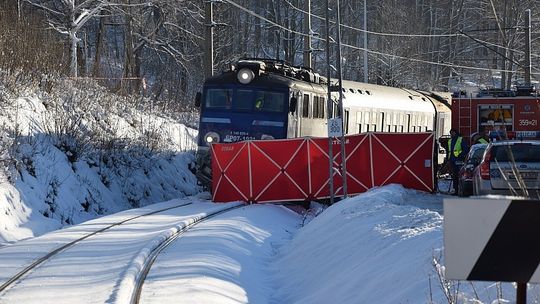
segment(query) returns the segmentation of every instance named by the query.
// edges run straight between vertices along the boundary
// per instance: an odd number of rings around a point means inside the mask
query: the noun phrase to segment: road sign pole
[[[518,282],[517,284],[516,297],[516,304],[526,304],[527,292],[527,283]]]

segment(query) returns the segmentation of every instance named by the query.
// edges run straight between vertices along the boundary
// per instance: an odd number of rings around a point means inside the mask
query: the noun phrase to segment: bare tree
[[[66,36],[70,43],[71,62],[70,67],[72,77],[78,77],[77,56],[77,45],[80,40],[78,34],[82,27],[92,18],[96,17],[103,9],[112,4],[108,1],[104,0],[24,0],[28,3],[40,9],[46,14],[49,26],[61,34]]]

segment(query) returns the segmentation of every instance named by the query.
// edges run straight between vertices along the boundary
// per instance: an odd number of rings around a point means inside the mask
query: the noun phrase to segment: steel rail
[[[127,219],[110,225],[106,227],[100,229],[82,237],[68,243],[52,251],[38,259],[29,265],[5,282],[0,286],[0,295],[3,293],[14,283],[30,272],[30,271],[59,253],[88,238],[95,235],[103,232],[113,227],[121,225],[129,221],[135,220],[135,219],[159,213],[165,211],[193,204],[191,202],[158,210],[143,214],[133,217]]]
[[[149,255],[137,279],[136,280],[133,293],[130,302],[132,304],[138,304],[141,296],[143,284],[146,279],[149,272],[159,254],[180,236],[186,232],[191,228],[196,225],[202,222],[212,218],[216,216],[245,206],[242,204],[218,211],[209,214],[204,217],[200,218],[193,222],[183,227],[173,234],[160,245],[153,250]]]

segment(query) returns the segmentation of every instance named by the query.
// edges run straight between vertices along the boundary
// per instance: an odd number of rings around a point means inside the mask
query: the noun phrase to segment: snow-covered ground
[[[149,100],[136,101],[109,93],[103,88],[93,85],[60,80],[44,80],[53,84],[51,89],[46,92],[39,87],[21,87],[12,92],[4,87],[2,82],[7,76],[0,74],[0,90],[3,94],[0,106],[0,245],[39,235],[57,229],[123,210],[196,194],[200,191],[195,177],[188,169],[193,165],[196,130],[187,127],[179,121],[164,116],[149,105]]]
[[[252,206],[221,215],[183,235],[157,259],[143,287],[142,303],[487,303],[514,303],[515,289],[511,283],[446,281],[444,277],[442,196],[405,189],[398,185],[389,185],[343,200],[324,210],[315,208],[304,217],[281,206],[270,205]],[[142,219],[104,234],[71,252],[62,253],[55,262],[32,274],[33,279],[16,285],[12,294],[0,295],[0,301],[23,299],[25,303],[73,303],[78,295],[83,303],[122,303],[118,286],[126,283],[133,274],[133,263],[140,263],[140,258],[133,258],[131,263],[120,262],[118,257],[132,254],[131,246],[139,248],[133,252],[143,252],[144,244],[161,235],[159,228],[169,231],[172,223],[182,219],[180,209],[155,217],[156,221]],[[11,265],[23,265],[41,249],[54,247],[57,242],[65,242],[85,229],[98,229],[100,225],[141,211],[136,209],[90,222],[86,224],[0,248],[0,259]],[[196,203],[191,209],[213,207],[199,197],[183,199]],[[540,298],[539,288],[529,286],[529,303],[536,303]],[[69,297],[54,297],[61,292]],[[162,205],[147,206],[145,211]],[[93,244],[100,244],[99,250],[94,249]],[[49,296],[33,297],[44,293]],[[114,269],[114,273],[103,269]]]

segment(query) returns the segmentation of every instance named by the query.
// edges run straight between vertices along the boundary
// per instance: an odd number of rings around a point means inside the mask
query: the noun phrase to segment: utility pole
[[[206,24],[205,35],[206,49],[204,59],[205,77],[213,76],[213,65],[214,67],[213,58],[213,30],[214,26],[213,15],[213,0],[206,0],[205,3],[205,26]]]
[[[364,54],[363,58],[364,66],[363,65],[364,71],[364,82],[367,83],[369,82],[368,73],[368,54],[367,50],[368,46],[367,39],[367,0],[364,0],[364,17],[363,24],[364,30],[363,34]]]
[[[526,26],[525,31],[525,38],[526,42],[525,49],[525,62],[524,66],[525,72],[525,85],[527,86],[531,86],[531,10],[527,8],[525,15],[526,20],[525,21]]]
[[[329,0],[326,0],[326,18],[325,22],[326,30],[326,47],[327,69],[327,90],[328,94],[327,97],[328,121],[330,121],[331,115],[333,112],[333,102],[331,92],[332,92],[331,77],[331,70],[332,68],[330,62],[331,58],[330,51],[331,51],[330,44],[330,11]],[[334,194],[333,171],[333,139],[330,133],[328,137],[329,161],[329,185],[330,201],[330,205],[333,205],[334,201]]]
[[[308,13],[304,15],[304,28],[307,33],[307,36],[304,36],[304,52],[303,63],[304,67],[310,68],[311,70],[312,66],[312,47],[311,49],[312,44],[311,37],[312,33],[311,26],[311,0],[304,0],[304,4],[305,6],[304,10]]]
[[[342,122],[342,130],[340,142],[341,147],[342,169],[343,195],[345,198],[348,196],[347,189],[347,174],[346,165],[345,142],[345,133],[346,129],[345,124],[349,122],[345,118],[345,114],[343,106],[343,88],[342,81],[343,83],[342,68],[342,63],[341,40],[341,32],[340,28],[341,24],[340,9],[340,0],[336,0],[337,4],[336,6],[337,22],[336,27],[337,25],[337,71],[338,75],[339,97],[339,106],[341,114]]]

